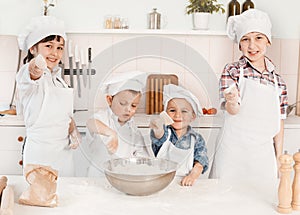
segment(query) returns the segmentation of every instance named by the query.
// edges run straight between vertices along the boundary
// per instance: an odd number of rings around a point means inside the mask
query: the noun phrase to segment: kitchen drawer
[[[22,158],[22,155],[20,150],[16,151],[10,151],[0,150],[0,156],[1,160],[0,165],[0,175],[21,175],[22,173],[22,167],[19,163],[19,162]]]
[[[284,139],[283,150],[287,150],[289,154],[293,155],[295,153],[300,149],[300,142],[299,144],[300,138],[300,129],[294,128],[296,129],[290,128],[286,129],[284,129]]]
[[[0,127],[0,134],[1,138],[0,145],[0,151],[5,150],[21,150],[24,141],[25,135],[25,127],[15,127],[11,126],[13,127]]]

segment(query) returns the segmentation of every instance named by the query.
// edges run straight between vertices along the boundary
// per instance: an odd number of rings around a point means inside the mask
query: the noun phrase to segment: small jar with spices
[[[113,21],[113,17],[111,15],[107,15],[106,17],[105,15],[104,28],[107,29],[112,29],[113,27],[113,23],[114,25]]]
[[[115,16],[114,19],[114,26],[113,24],[114,27],[112,28],[117,29],[121,29],[122,28],[121,17],[119,16]]]

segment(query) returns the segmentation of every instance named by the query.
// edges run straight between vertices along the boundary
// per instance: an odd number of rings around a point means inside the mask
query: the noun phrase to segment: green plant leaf
[[[186,12],[187,14],[191,14],[197,12],[218,13],[218,12],[225,13],[224,5],[223,4],[219,4],[218,5],[217,0],[189,0],[189,4],[186,7]]]

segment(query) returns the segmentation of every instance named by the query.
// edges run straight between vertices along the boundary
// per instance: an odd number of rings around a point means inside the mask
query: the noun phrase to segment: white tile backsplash
[[[218,104],[218,97],[216,87],[221,72],[226,64],[238,60],[241,54],[237,45],[223,35],[210,36],[208,35],[151,35],[117,34],[97,34],[72,33],[67,36],[73,41],[73,45],[77,44],[81,48],[87,56],[87,48],[92,47],[93,68],[96,69],[96,75],[92,77],[92,89],[86,93],[85,97],[88,101],[88,106],[91,108],[106,107],[105,97],[99,92],[99,85],[109,73],[116,73],[132,70],[139,70],[149,73],[173,73],[179,76],[179,83],[194,92],[199,98],[204,106],[214,106]],[[296,101],[299,49],[299,40],[295,39],[273,39],[272,45],[268,50],[267,54],[277,67],[277,71],[282,75],[288,86],[289,98],[289,102],[292,103]],[[11,98],[17,64],[18,49],[16,37],[0,35],[0,58],[3,59],[0,64],[0,104],[9,103]],[[65,67],[68,68],[68,51],[66,46],[64,58]],[[138,112],[142,112],[145,107],[144,97]],[[194,70],[192,75],[189,70]],[[77,101],[75,105],[80,106]],[[196,79],[201,78],[201,81]]]
[[[12,71],[16,72],[18,64],[18,50],[17,37],[15,36],[8,36],[0,35],[0,60],[1,58],[0,67],[0,71]]]
[[[0,82],[0,106],[6,106],[10,104],[13,93],[14,86],[15,80],[15,76],[16,72],[14,71],[10,71],[6,72],[0,72],[0,77],[1,75]]]
[[[226,37],[221,37],[214,36],[210,38],[210,44],[209,48],[210,52],[209,59],[209,63],[213,70],[216,74],[220,74],[224,68],[227,63],[232,62],[233,45],[231,41]]]
[[[209,36],[203,36],[187,35],[186,38],[186,45],[190,47],[196,51],[207,61],[209,61],[210,53],[210,40]]]
[[[299,40],[292,39],[288,40],[286,39],[282,39],[281,42],[281,54],[280,59],[282,74],[294,75],[298,74],[298,70],[299,50]]]
[[[296,96],[297,88],[297,77],[299,76],[295,75],[289,75],[283,74],[282,77],[287,85],[288,93],[288,100],[289,104],[292,104],[296,102],[296,98],[297,94]]]
[[[266,56],[273,62],[276,68],[276,72],[280,74],[285,71],[282,71],[281,68],[281,46],[282,48],[281,40],[279,39],[274,39],[276,38],[272,39],[272,43],[271,46],[268,47]]]

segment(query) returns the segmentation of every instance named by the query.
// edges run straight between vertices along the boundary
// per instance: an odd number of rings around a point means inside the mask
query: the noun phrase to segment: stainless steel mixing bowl
[[[119,158],[115,159],[109,160],[104,163],[104,170],[106,177],[112,186],[118,190],[125,193],[130,195],[141,196],[149,195],[160,191],[169,185],[172,181],[174,179],[177,167],[177,163],[168,160],[157,158]]]

